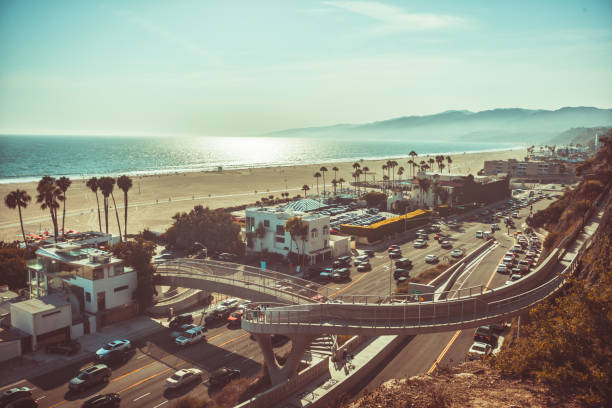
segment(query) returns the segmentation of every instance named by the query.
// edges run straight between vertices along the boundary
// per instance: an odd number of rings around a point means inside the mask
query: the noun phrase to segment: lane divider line
[[[163,405],[169,401],[167,400],[164,401],[159,404],[154,406],[153,408],[157,408]]]
[[[141,396],[134,399],[133,402],[134,402],[151,394],[150,392],[148,393],[147,393]]]
[[[462,331],[458,329],[448,343],[442,351],[432,366],[427,372],[427,374],[432,374],[446,354],[452,345],[456,340]]]

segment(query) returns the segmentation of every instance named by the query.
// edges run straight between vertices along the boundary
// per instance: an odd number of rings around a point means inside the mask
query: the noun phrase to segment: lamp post
[[[393,258],[389,257],[390,261],[389,270],[389,297],[391,297],[392,280],[393,268]]]

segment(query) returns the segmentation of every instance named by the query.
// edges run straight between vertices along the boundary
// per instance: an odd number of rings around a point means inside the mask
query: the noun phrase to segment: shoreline
[[[64,176],[74,181],[79,180],[84,180],[94,177],[118,177],[122,175],[126,175],[130,177],[143,177],[173,175],[177,175],[185,173],[219,173],[215,168],[219,166],[211,166],[194,169],[185,168],[177,169],[145,170],[136,170],[125,172],[113,173],[71,174],[54,174],[50,176],[58,178]],[[316,161],[307,161],[296,164],[270,163],[261,165],[253,165],[249,166],[245,165],[222,166],[223,171],[245,170],[289,167],[334,164],[343,164],[357,162],[409,159],[412,156],[407,155],[378,157],[342,158],[330,160]],[[522,150],[526,149],[527,145],[521,145],[512,147],[492,149],[471,150],[451,152],[419,153],[417,157],[427,157],[439,155],[449,156],[458,155],[500,152]],[[0,179],[0,185],[6,185],[38,182],[44,175],[32,176]]]
[[[333,190],[331,183],[332,178],[344,178],[343,188],[350,187],[353,172],[352,161],[286,166],[224,170],[220,172],[189,172],[132,177],[133,185],[129,192],[128,233],[135,233],[147,228],[151,230],[162,231],[172,224],[172,216],[179,212],[188,212],[196,205],[213,208],[218,208],[249,204],[270,196],[280,197],[282,193],[289,193],[289,197],[303,196],[302,185],[309,185],[308,196],[317,195],[317,180],[313,176],[324,164],[328,169],[323,188],[323,178],[319,179],[318,186],[319,192]],[[79,231],[99,230],[96,196],[86,185],[86,179],[73,179],[71,187],[67,190],[66,211],[66,228]],[[451,154],[452,164],[444,169],[443,174],[465,175],[471,173],[475,175],[483,166],[484,160],[502,160],[512,158],[521,158],[527,154],[526,149],[515,148],[492,151]],[[27,191],[33,199],[22,211],[25,232],[33,232],[53,228],[48,211],[42,211],[36,201],[36,191],[37,181],[25,183],[12,183],[0,184],[0,197],[18,188]],[[17,210],[9,210],[5,205],[0,213],[0,240],[9,241],[20,239],[21,231]],[[382,178],[382,166],[389,158],[384,159],[359,161],[361,167],[369,166],[368,180]],[[123,192],[115,188],[115,194],[122,230],[124,229],[123,208]],[[406,169],[401,179],[411,179],[412,167],[407,164],[407,159],[395,156],[395,160]],[[118,234],[112,202],[109,214],[109,233]],[[418,155],[416,161],[426,160],[434,156]],[[340,168],[336,176],[332,167]],[[395,168],[395,180],[400,179]],[[102,224],[104,227],[104,211],[102,210]],[[103,197],[99,194],[100,204]]]

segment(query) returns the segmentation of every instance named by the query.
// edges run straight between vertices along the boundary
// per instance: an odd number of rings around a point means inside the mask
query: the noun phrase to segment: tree
[[[11,290],[17,290],[23,288],[27,285],[27,273],[26,260],[28,257],[28,252],[24,249],[17,247],[17,245],[9,245],[0,248],[0,284],[4,285],[8,285]]]
[[[62,225],[62,237],[65,233],[65,222],[66,204],[67,198],[66,193],[72,182],[68,177],[63,176],[58,179],[55,182],[58,187],[61,191],[64,198],[63,199],[63,204]]]
[[[387,196],[386,194],[380,192],[374,191],[370,191],[362,196],[362,200],[363,198],[367,203],[368,207],[379,207],[382,203],[386,204]]]
[[[410,150],[409,157],[410,155],[412,159],[414,162],[414,160],[418,155],[413,149],[411,152]]]
[[[308,185],[306,184],[304,184],[301,189],[303,192],[304,190],[304,198],[307,198],[307,191],[311,190],[310,189]]]
[[[358,168],[359,170],[361,166],[358,162],[354,162],[352,165],[354,172],[352,173],[352,177],[355,178],[356,178]],[[358,196],[358,186],[356,183],[355,188],[355,192]]]
[[[446,160],[448,165],[448,171],[450,175],[451,172],[451,166],[452,162],[453,162],[451,157],[450,156],[446,156]]]
[[[334,178],[331,182],[332,186],[333,184],[334,192],[334,196],[338,195],[336,194],[337,192],[337,188],[338,180],[337,180]]]
[[[433,164],[435,163],[435,159],[430,157],[427,162],[428,162],[430,170],[432,167],[433,169]]]
[[[337,173],[339,170],[339,168],[335,166],[332,169],[333,172],[334,170],[334,179],[337,179]]]
[[[312,176],[316,179],[317,187],[317,196],[319,196],[319,178],[321,177],[321,173],[317,172],[314,172],[316,173]]]
[[[262,251],[263,242],[262,241],[266,234],[266,230],[262,222],[259,222],[257,227],[255,231],[255,236],[259,239],[260,249],[259,253],[260,252]]]
[[[37,203],[41,204],[41,208],[43,211],[49,209],[50,215],[54,229],[54,235],[56,243],[58,239],[58,229],[57,210],[60,206],[59,202],[63,200],[63,196],[61,191],[55,183],[55,179],[47,175],[42,178],[39,182],[37,188],[38,195],[37,196]]]
[[[399,179],[400,185],[401,183],[401,179],[402,181],[401,177],[404,173],[405,170],[403,166],[402,168],[401,165],[398,169],[397,174]]]
[[[98,193],[99,186],[99,182],[97,178],[95,177],[91,177],[93,178],[88,179],[86,183],[86,185],[91,191],[95,193],[96,196],[97,208],[99,223],[99,229],[101,233],[102,231],[101,218],[99,202]]]
[[[290,234],[291,238],[289,252],[291,254],[292,247],[292,243],[295,242],[298,255],[298,263],[300,263],[300,253],[298,243],[298,239],[304,236],[304,230],[308,229],[307,225],[303,223],[302,218],[298,216],[290,217],[286,222],[285,229]]]
[[[444,163],[440,163],[439,166],[441,174],[442,173],[445,167],[446,167]]]
[[[324,166],[323,166],[318,170],[321,172],[323,179],[324,195],[323,193],[324,197],[326,194],[325,177],[325,173],[329,170]]]
[[[389,166],[392,172],[392,186],[395,186],[395,166],[396,168],[398,166],[398,162],[394,160],[391,160],[390,162],[390,166]]]
[[[358,189],[359,186],[357,181],[360,175],[359,171],[357,169],[356,171],[352,173],[352,176],[355,181],[355,193],[358,197],[359,194]]]
[[[108,230],[108,208],[109,206],[108,199],[114,187],[115,181],[112,177],[103,177],[98,180],[98,186],[102,192],[105,218],[105,231],[108,235],[109,228]]]
[[[340,185],[341,193],[343,188],[342,186],[345,181],[346,183],[345,179],[341,178],[338,181],[338,182]]]
[[[407,163],[410,167],[412,172],[414,169],[414,161],[411,159],[407,161]],[[411,173],[412,175],[413,177],[413,173]]]
[[[117,186],[123,191],[124,195],[124,237],[127,242],[127,231],[128,209],[128,192],[132,186],[132,179],[125,175],[121,175],[117,180]]]
[[[417,181],[420,191],[421,201],[424,206],[424,195],[429,191],[431,184],[431,180],[430,180],[426,178],[418,178]]]
[[[141,311],[151,305],[154,292],[153,276],[155,269],[151,263],[151,259],[155,251],[156,244],[150,241],[147,241],[141,238],[137,238],[136,240],[123,242],[117,244],[111,248],[112,253],[117,257],[123,260],[125,265],[133,268],[137,273],[138,286],[136,292],[136,299],[139,305]]]
[[[370,170],[368,166],[364,166],[361,170],[361,172],[364,176],[364,181],[367,182],[367,175]]]
[[[27,242],[24,229],[22,217],[22,208],[27,208],[28,204],[31,200],[31,196],[27,192],[23,190],[18,189],[11,192],[5,196],[5,204],[9,209],[13,209],[17,208],[18,210],[19,217],[22,234],[25,245],[27,246]]]
[[[111,190],[111,197],[113,202],[114,210],[115,208],[116,219],[118,227],[119,237],[120,241],[122,241],[122,233],[119,219],[118,210],[116,205],[116,201],[115,201],[113,192],[114,188],[112,189]],[[114,178],[113,181],[114,183]]]

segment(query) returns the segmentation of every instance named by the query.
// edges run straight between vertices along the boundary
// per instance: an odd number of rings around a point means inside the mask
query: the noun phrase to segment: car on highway
[[[438,263],[439,261],[438,256],[433,254],[428,254],[425,258],[425,262],[428,263]]]
[[[121,400],[120,395],[116,393],[108,393],[110,394],[97,395],[89,399],[83,403],[82,408],[115,408],[120,406]]]
[[[177,328],[171,332],[170,336],[174,339],[178,337],[188,330],[193,329],[191,328],[197,327],[197,325],[190,323],[181,326]]]
[[[396,250],[389,252],[389,257],[392,259],[399,258],[403,255],[402,254],[400,250]]]
[[[387,250],[389,252],[396,250],[400,250],[400,246],[396,244],[393,244],[389,246]]]
[[[80,343],[74,340],[66,340],[51,344],[46,347],[46,351],[50,353],[70,355],[75,354],[80,350]]]
[[[225,385],[234,379],[240,378],[240,370],[236,369],[224,368],[220,368],[212,373],[208,380],[209,386],[214,388],[221,387]]]
[[[508,268],[505,264],[501,263],[503,264],[499,264],[496,269],[496,272],[505,274],[508,273]]]
[[[402,268],[396,268],[393,273],[393,276],[396,280],[402,277],[404,277],[408,278],[409,276],[409,270]]]
[[[130,358],[131,352],[135,350],[129,349],[114,349],[102,355],[96,356],[96,360],[103,363],[109,365],[107,364],[114,365],[112,364],[122,363],[126,361]]]
[[[170,253],[163,253],[165,254],[158,255],[153,257],[152,262],[155,266],[155,264],[160,264],[170,260],[172,260],[174,259],[174,255]]]
[[[240,302],[240,299],[236,298],[230,298],[225,300],[220,303],[221,306],[226,307],[230,309],[234,309],[237,308]]]
[[[493,231],[500,230],[500,228],[498,224],[494,223],[492,224],[491,225],[491,231]]]
[[[193,317],[190,313],[186,313],[174,317],[170,322],[169,324],[169,328],[174,329],[176,329],[186,324],[193,323]]]
[[[367,249],[363,251],[365,255],[367,255],[369,257],[373,257],[375,256],[375,252],[376,251]]]
[[[24,386],[25,387],[15,387],[7,390],[0,394],[0,407],[4,407],[8,404],[14,401],[25,398],[31,398],[32,394],[32,389]]]
[[[463,250],[459,249],[454,249],[456,250],[451,251],[450,256],[454,258],[459,258],[463,256]]]
[[[476,230],[475,237],[478,238],[483,238],[483,231],[478,230],[477,232]]]
[[[451,242],[447,240],[444,240],[440,242],[441,248],[445,249],[449,249],[453,247],[452,246]]]
[[[363,272],[370,271],[372,268],[371,264],[368,262],[361,262],[357,268],[358,273],[359,272]]]
[[[401,268],[408,269],[412,268],[412,261],[408,258],[401,258],[397,260],[396,259],[395,264],[396,268]]]
[[[528,260],[520,260],[518,263],[518,267],[520,271],[524,272],[528,272],[531,266],[531,262]]]
[[[179,388],[182,386],[195,382],[200,382],[202,378],[202,370],[195,368],[185,368],[177,371],[171,376],[166,379],[165,384],[166,388]]]
[[[220,321],[225,321],[229,316],[231,312],[230,308],[222,306],[219,306],[205,316],[205,324],[214,324]]]
[[[216,258],[221,261],[231,262],[237,259],[237,255],[229,253],[220,253]]]
[[[107,365],[103,364],[97,364],[92,366],[91,366],[84,369],[75,377],[71,379],[68,385],[70,391],[79,392],[85,389],[103,382],[105,383],[109,382],[111,371]]]
[[[228,318],[228,322],[229,326],[234,326],[239,325],[241,324],[241,320],[244,312],[244,309],[239,309],[233,312],[232,312]]]
[[[475,341],[470,348],[467,355],[468,360],[478,360],[482,359],[490,354],[492,350],[492,345],[482,342]]]
[[[334,270],[333,268],[324,268],[319,274],[319,279],[328,281],[329,279],[330,281]]]
[[[197,343],[206,339],[206,335],[207,331],[205,327],[200,326],[196,326],[195,328],[190,329],[185,332],[180,336],[175,339],[175,343],[180,346],[183,347]]]
[[[522,278],[523,277],[519,274],[512,274],[510,277],[510,281],[516,281]]]
[[[345,280],[348,280],[350,277],[350,269],[346,268],[340,268],[333,271],[332,276],[332,281],[337,282]]]
[[[115,350],[123,350],[127,351],[127,350],[131,349],[131,341],[125,339],[121,340],[115,340],[108,343],[96,351],[96,359],[104,359],[105,355],[110,353]]]
[[[413,243],[413,247],[416,248],[423,248],[427,246],[427,242],[421,239],[418,239]]]
[[[477,341],[482,341],[491,344],[493,340],[493,334],[491,329],[490,326],[479,326],[475,331],[474,336],[474,340]]]
[[[342,257],[338,257],[337,260],[338,261],[343,265],[349,267],[350,267],[351,261],[351,256],[340,256]]]

